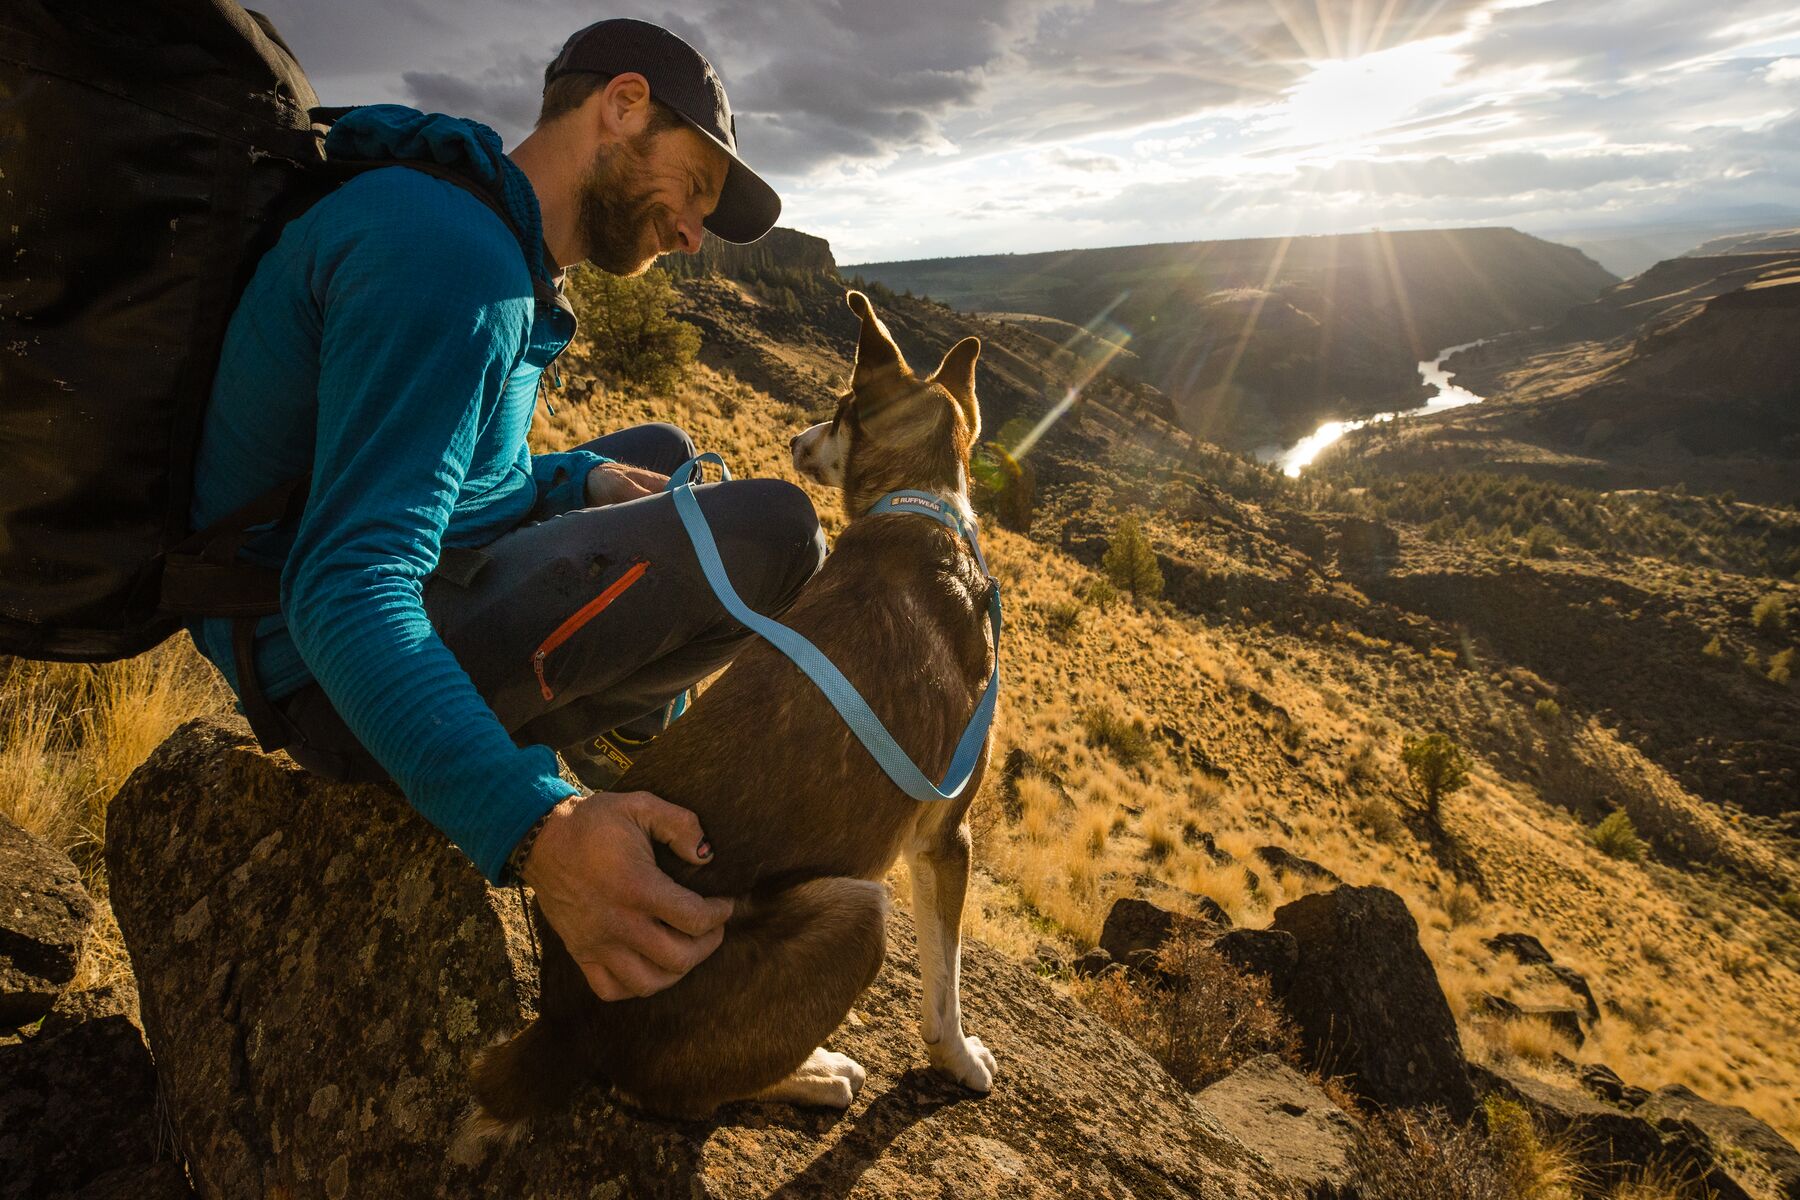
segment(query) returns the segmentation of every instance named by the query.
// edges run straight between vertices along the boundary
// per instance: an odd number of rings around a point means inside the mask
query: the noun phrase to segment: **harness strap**
[[[911,798],[924,802],[956,798],[964,790],[974,772],[992,724],[999,688],[999,650],[1003,616],[997,583],[989,573],[989,622],[994,650],[994,669],[961,737],[942,782],[934,785],[897,743],[854,686],[816,646],[794,630],[748,608],[732,586],[704,516],[693,494],[693,476],[702,462],[715,462],[727,480],[731,475],[718,454],[708,452],[686,462],[670,477],[668,489],[710,586],[730,614],[789,658],[823,693],[885,773]],[[942,499],[923,492],[895,492],[881,498],[869,511],[909,512],[936,520],[968,540],[985,575],[987,570],[973,527],[965,527],[961,517]]]

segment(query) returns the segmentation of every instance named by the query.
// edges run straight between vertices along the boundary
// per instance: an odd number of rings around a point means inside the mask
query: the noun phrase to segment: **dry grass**
[[[228,702],[222,681],[182,634],[153,651],[132,660],[96,666],[40,663],[0,658],[0,812],[76,860],[93,891],[105,894],[99,852],[104,842],[106,804],[126,777],[178,724],[199,714],[224,712]]]

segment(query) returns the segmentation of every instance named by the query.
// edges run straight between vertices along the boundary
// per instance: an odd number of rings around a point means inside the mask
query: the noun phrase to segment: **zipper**
[[[554,692],[547,680],[545,666],[548,655],[555,651],[635,583],[647,570],[648,560],[637,560],[622,575],[558,626],[538,647],[532,655],[533,668],[544,700],[554,700]]]

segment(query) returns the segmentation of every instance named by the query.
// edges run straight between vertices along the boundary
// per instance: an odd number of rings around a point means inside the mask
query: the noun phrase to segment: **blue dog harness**
[[[717,463],[725,479],[732,477],[719,454],[708,452],[693,458],[676,470],[666,485],[708,581],[728,613],[783,653],[821,690],[865,748],[897,786],[916,801],[952,800],[963,791],[974,771],[993,721],[999,687],[999,646],[1003,621],[998,583],[987,569],[973,524],[966,524],[956,510],[940,497],[921,491],[902,490],[883,495],[867,512],[910,513],[937,521],[967,541],[989,585],[989,620],[995,655],[993,672],[959,741],[942,782],[934,785],[900,747],[857,690],[817,647],[799,633],[747,607],[731,584],[702,511],[693,494],[693,477],[703,461]]]

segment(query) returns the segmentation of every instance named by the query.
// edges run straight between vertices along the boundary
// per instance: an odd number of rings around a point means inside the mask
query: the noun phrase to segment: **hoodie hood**
[[[534,190],[525,174],[504,154],[500,136],[491,128],[476,121],[434,113],[425,113],[402,105],[383,104],[356,107],[332,124],[323,144],[327,158],[339,161],[425,161],[453,169],[495,189],[526,241],[526,245],[540,247],[538,254],[526,254],[535,278],[550,284],[553,275],[543,252],[542,213]]]

